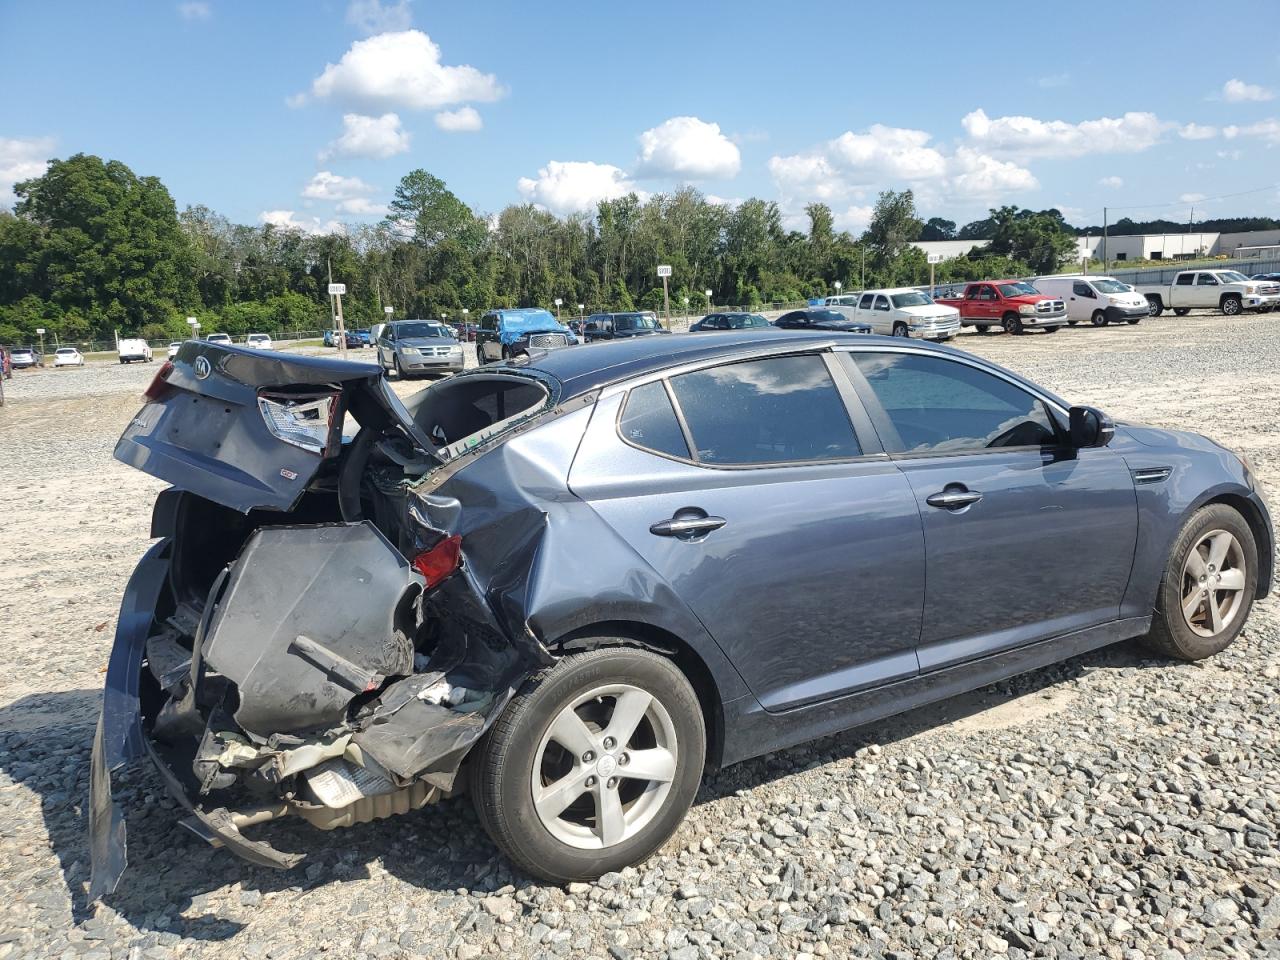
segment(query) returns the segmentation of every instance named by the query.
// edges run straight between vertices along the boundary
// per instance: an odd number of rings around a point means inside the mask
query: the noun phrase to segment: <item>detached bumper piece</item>
[[[303,860],[305,854],[283,852],[241,833],[247,827],[284,816],[300,816],[321,830],[348,826],[415,810],[452,791],[461,762],[532,668],[511,645],[495,644],[493,627],[441,616],[423,601],[422,579],[371,522],[300,527],[262,527],[250,536],[239,556],[214,583],[202,612],[181,609],[161,622],[156,617],[168,578],[168,541],[161,541],[141,563],[126,592],[92,759],[90,821],[93,874],[89,896],[95,899],[114,891],[126,863],[126,825],[111,795],[110,772],[131,758],[149,755],[172,793],[191,815],[183,824],[204,839],[261,866],[288,869]],[[462,570],[449,591],[471,596],[471,616],[487,607]]]

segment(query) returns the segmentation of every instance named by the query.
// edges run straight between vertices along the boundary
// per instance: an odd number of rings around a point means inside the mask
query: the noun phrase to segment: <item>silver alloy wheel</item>
[[[1234,534],[1222,529],[1215,529],[1204,533],[1189,552],[1182,571],[1182,612],[1187,626],[1200,637],[1216,637],[1233,623],[1243,604],[1247,578],[1243,550]]]
[[[1241,312],[1241,303],[1237,298],[1229,297],[1223,301],[1222,308],[1223,315],[1234,316]]]
[[[899,323],[894,326],[891,334],[896,337],[901,337],[905,338],[909,337],[909,328],[904,324]]]
[[[653,820],[666,803],[677,770],[678,746],[674,723],[664,705],[649,692],[630,684],[616,683],[597,687],[578,697],[558,713],[544,734],[535,753],[531,782],[535,811],[544,828],[561,843],[580,849],[603,849],[632,838]]]

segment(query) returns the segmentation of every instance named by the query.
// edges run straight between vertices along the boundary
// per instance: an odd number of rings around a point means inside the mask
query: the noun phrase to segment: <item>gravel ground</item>
[[[1280,629],[1277,601],[1257,605],[1246,632],[1225,654],[1199,665],[1173,664],[1125,643],[883,723],[742,764],[708,779],[687,822],[664,850],[641,867],[562,889],[517,874],[494,853],[465,800],[448,801],[417,814],[327,834],[282,822],[257,828],[281,849],[310,851],[305,865],[288,874],[257,869],[184,833],[157,777],[139,766],[118,781],[129,824],[132,867],[106,905],[88,906],[84,809],[89,748],[120,592],[146,541],[150,501],[160,484],[111,460],[111,449],[155,367],[102,364],[80,370],[19,372],[7,385],[0,421],[5,561],[0,567],[0,948],[0,959],[337,956],[471,958],[483,956],[649,958],[854,956],[859,957],[1248,957],[1280,955],[1280,758],[1275,723],[1280,677],[1272,652]],[[1205,432],[1250,454],[1269,489],[1280,489],[1280,350],[1272,319],[1204,316],[1022,337],[963,335],[960,344],[1120,417]]]

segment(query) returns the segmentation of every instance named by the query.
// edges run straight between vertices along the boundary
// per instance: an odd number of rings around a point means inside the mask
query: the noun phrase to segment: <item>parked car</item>
[[[579,340],[569,328],[559,323],[549,311],[539,308],[494,309],[483,316],[478,326],[476,338],[476,351],[480,364],[524,355],[535,349],[552,350],[576,344]]]
[[[44,356],[37,348],[30,346],[15,346],[10,349],[10,357],[11,369],[20,369],[45,366]]]
[[[177,354],[182,345],[183,341],[173,341],[169,343],[167,350],[167,359],[172,360]]]
[[[464,369],[465,361],[463,348],[450,327],[438,321],[420,320],[402,320],[385,324],[376,345],[378,362],[383,369],[405,380],[414,375],[455,373]]]
[[[1226,316],[1238,315],[1243,311],[1268,312],[1280,304],[1280,284],[1266,281],[1255,281],[1234,270],[1209,270],[1181,270],[1170,284],[1140,285],[1135,289],[1147,299],[1151,316],[1159,316],[1166,309],[1171,309],[1181,317],[1194,308],[1218,309]]]
[[[477,324],[469,323],[459,323],[454,325],[457,337],[460,342],[475,342]]]
[[[604,340],[621,339],[652,335],[671,334],[661,324],[656,315],[651,312],[619,312],[593,314],[586,318],[583,328],[583,338],[589,343]]]
[[[1020,334],[1029,329],[1042,329],[1050,333],[1055,332],[1068,321],[1064,300],[1040,292],[1031,283],[1014,280],[992,280],[968,283],[958,296],[936,298],[933,302],[958,309],[962,326],[975,326],[979,333],[986,333],[993,325],[1011,334]]]
[[[698,332],[732,330],[770,330],[771,324],[764,317],[757,314],[747,313],[713,313],[705,316],[690,325],[689,332]]]
[[[1249,278],[1254,281],[1264,281],[1264,282],[1280,284],[1280,273],[1276,273],[1265,273],[1253,275]]]
[[[870,325],[862,321],[850,318],[844,311],[823,306],[806,308],[785,313],[773,322],[774,327],[791,330],[823,330],[865,334],[871,332]]]
[[[247,348],[265,350],[274,350],[274,343],[269,335],[262,333],[251,333],[246,336],[244,344]]]
[[[870,325],[873,333],[902,337],[912,337],[942,341],[953,339],[961,329],[960,313],[953,307],[936,304],[930,295],[914,288],[895,288],[865,291],[860,296],[854,315],[856,319]]]
[[[361,346],[370,346],[374,343],[369,329],[357,329],[355,333],[360,342]]]
[[[361,348],[363,345],[358,336],[354,331],[348,330],[344,330],[344,338],[347,349],[357,348]],[[338,347],[338,332],[335,330],[326,330],[323,334],[322,339],[323,345],[327,347]]]
[[[117,341],[117,351],[119,363],[124,364],[134,362],[151,362],[153,358],[151,347],[144,338],[122,338]]]
[[[86,360],[79,350],[73,347],[62,347],[55,350],[54,361],[54,367],[75,366],[82,367]]]
[[[232,345],[233,341],[231,336],[226,333],[211,333],[206,338],[206,342],[225,345]]]
[[[1040,292],[1062,299],[1066,305],[1068,325],[1086,322],[1099,327],[1112,323],[1126,322],[1133,326],[1152,313],[1148,301],[1130,285],[1111,277],[1088,275],[1037,276],[1030,281]]]
[[[589,879],[639,863],[669,840],[695,796],[703,772],[872,721],[1135,636],[1166,656],[1194,662],[1227,648],[1273,583],[1274,529],[1248,462],[1194,433],[1117,423],[982,359],[940,346],[837,333],[773,331],[750,337],[642,337],[581,350],[535,351],[525,361],[467,371],[400,401],[376,368],[324,358],[271,354],[232,368],[229,348],[191,343],[156,377],[114,456],[166,483],[152,516],[154,542],[125,587],[90,766],[91,900],[113,891],[124,869],[127,820],[111,796],[111,772],[147,755],[201,836],[259,865],[294,867],[304,855],[246,835],[251,824],[292,815],[325,829],[411,811],[466,786],[481,823],[518,871],[560,882]],[[353,418],[360,432],[344,443],[339,411]],[[1158,817],[1163,793],[1145,799]]]

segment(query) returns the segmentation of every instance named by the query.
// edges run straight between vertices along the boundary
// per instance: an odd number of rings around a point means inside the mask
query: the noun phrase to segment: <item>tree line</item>
[[[776,202],[753,198],[731,206],[712,202],[690,186],[642,201],[635,194],[600,202],[594,212],[559,217],[529,204],[511,205],[491,217],[476,212],[425,169],[403,176],[382,222],[319,235],[277,226],[236,224],[203,205],[180,211],[160,179],[137,175],[121,162],[79,154],[52,162],[42,176],[15,184],[15,211],[0,211],[0,342],[29,341],[40,327],[66,341],[111,338],[113,331],[160,339],[187,335],[186,316],[196,316],[206,332],[318,330],[329,324],[328,278],[347,284],[344,312],[349,326],[368,326],[391,305],[397,317],[459,317],[499,306],[545,306],[560,298],[568,311],[663,309],[663,291],[654,269],[660,263],[672,265],[672,313],[705,311],[709,303],[749,306],[827,295],[839,280],[845,288],[924,284],[930,275],[924,255],[911,241],[982,234],[988,247],[937,265],[937,282],[1049,272],[1074,254],[1076,232],[1057,210],[993,209],[987,219],[960,228],[940,218],[920,219],[911,190],[882,192],[867,230],[857,236],[837,229],[829,206],[817,202],[806,207],[807,229],[787,229]]]

